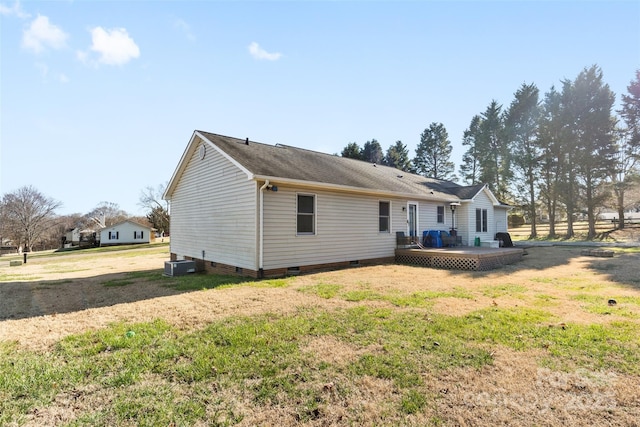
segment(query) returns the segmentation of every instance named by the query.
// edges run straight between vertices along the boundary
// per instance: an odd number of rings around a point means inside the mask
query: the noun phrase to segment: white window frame
[[[389,200],[378,200],[378,232],[381,233],[389,234],[391,231],[391,220],[392,206],[392,202]],[[387,203],[388,207],[388,215],[386,216],[381,215],[380,209],[381,207],[381,203]],[[381,230],[380,227],[380,221],[383,217],[387,219],[387,226],[386,230]]]
[[[476,232],[480,233],[484,233],[488,232],[488,209],[478,208],[476,208],[476,220],[475,218],[476,226]],[[480,224],[478,224],[478,216],[480,212]],[[480,225],[480,227],[477,226]]]
[[[446,213],[445,206],[443,205],[439,205],[437,206],[436,207],[436,222],[439,224],[445,224],[446,218],[446,216],[445,211]],[[440,222],[440,215],[439,210],[442,209],[442,219]]]
[[[296,236],[309,236],[317,234],[317,195],[312,193],[296,193]],[[312,224],[313,230],[310,232],[300,232],[298,225],[298,217],[301,215],[312,215]],[[307,213],[299,213],[299,198],[302,197],[313,197],[313,211],[311,214]]]

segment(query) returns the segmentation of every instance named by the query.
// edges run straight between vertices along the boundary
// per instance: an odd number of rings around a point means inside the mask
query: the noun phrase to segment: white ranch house
[[[129,244],[150,243],[151,235],[151,228],[130,220],[126,220],[100,230],[100,246],[105,246]]]
[[[195,130],[163,195],[171,204],[171,260],[195,260],[200,270],[257,277],[269,277],[344,266],[394,262],[397,232],[402,232],[409,236],[422,236],[425,230],[450,230],[454,214],[455,227],[463,245],[473,246],[476,238],[493,241],[497,232],[507,232],[507,206],[500,203],[486,185],[465,186],[412,174],[393,168],[289,146],[271,145]]]

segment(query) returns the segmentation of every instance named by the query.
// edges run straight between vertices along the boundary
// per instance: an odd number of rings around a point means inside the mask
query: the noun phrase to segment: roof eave
[[[396,192],[384,190],[380,190],[358,187],[312,181],[299,180],[279,177],[275,176],[253,175],[250,179],[261,181],[269,180],[271,184],[289,184],[297,187],[315,189],[327,190],[366,195],[374,195],[384,197],[393,197],[397,198],[428,200],[443,202],[459,201],[459,199],[453,200],[451,195],[444,195],[441,197],[434,195],[411,193]]]

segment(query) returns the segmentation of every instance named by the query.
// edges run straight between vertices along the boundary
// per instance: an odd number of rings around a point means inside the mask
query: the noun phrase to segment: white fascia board
[[[192,156],[194,151],[196,148],[196,140],[199,139],[201,140],[210,147],[219,153],[246,174],[248,179],[252,179],[252,173],[249,171],[217,146],[206,138],[203,134],[197,131],[194,131],[183,153],[162,197],[165,200],[171,200],[171,195],[177,182],[184,171],[188,162],[188,159]]]
[[[490,189],[489,188],[487,184],[486,184],[470,199],[468,199],[474,203],[477,196],[477,195],[484,191],[488,196],[494,206],[500,206],[501,204]]]
[[[411,200],[436,201],[439,202],[451,202],[453,196],[441,197],[443,198],[413,193],[403,193],[379,190],[333,184],[311,181],[298,180],[278,177],[257,175],[253,175],[251,179],[259,181],[269,180],[271,185],[281,184],[312,189],[333,191],[377,196],[382,197],[401,198]]]
[[[483,189],[488,195],[494,206],[500,206],[501,204],[500,202],[486,184],[485,187]]]
[[[195,130],[187,145],[176,167],[162,197],[164,201],[165,200],[170,200],[173,191],[179,177],[185,169],[187,156],[192,152],[197,133]]]
[[[253,173],[247,169],[238,162],[232,157],[228,155],[228,154],[206,138],[206,137],[199,132],[196,131],[195,134],[197,134],[207,145],[215,150],[225,158],[241,170],[242,172],[246,174],[249,180],[253,178]]]

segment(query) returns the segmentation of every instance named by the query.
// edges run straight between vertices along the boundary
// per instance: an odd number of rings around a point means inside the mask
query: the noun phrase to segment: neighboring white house
[[[143,243],[149,243],[151,235],[151,228],[129,220],[126,220],[100,230],[100,246]]]
[[[198,261],[200,269],[223,273],[234,273],[258,277],[277,276],[301,271],[395,261],[396,232],[419,237],[427,230],[451,230],[453,216],[455,227],[464,245],[473,245],[476,237],[482,240],[494,240],[496,232],[507,232],[507,206],[499,202],[486,185],[465,186],[412,174],[389,167],[283,145],[269,145],[195,130],[167,187],[164,198],[171,202],[171,258],[175,260],[188,259]]]
[[[68,248],[76,246],[91,245],[93,244],[96,238],[96,232],[92,229],[80,229],[79,227],[75,227],[75,228],[67,230],[64,237],[64,247]]]

